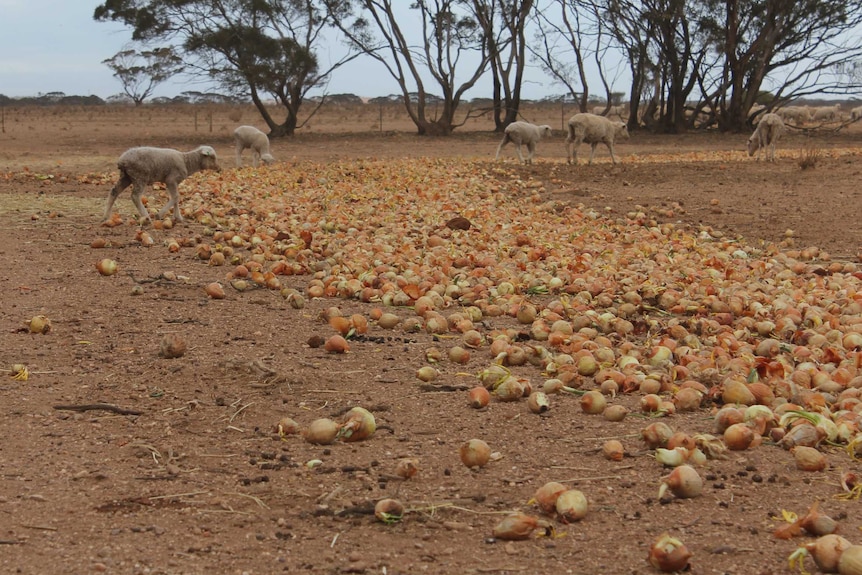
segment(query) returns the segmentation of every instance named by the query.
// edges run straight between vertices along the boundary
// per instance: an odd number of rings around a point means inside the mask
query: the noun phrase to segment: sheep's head
[[[624,140],[629,139],[630,136],[625,122],[614,122],[615,139],[620,139]]]
[[[271,154],[267,153],[263,153],[265,154],[261,154],[260,159],[263,164],[267,165],[271,164],[276,161],[275,160],[274,158]]]
[[[756,153],[760,146],[760,141],[756,134],[753,134],[748,140],[747,147],[748,151],[748,155],[751,157]]]
[[[207,170],[222,171],[218,164],[217,156],[215,150],[209,146],[200,146],[197,150],[201,157],[201,170]]]
[[[541,136],[544,138],[552,136],[553,132],[552,133],[552,128],[548,125],[541,125],[543,126],[539,126]]]

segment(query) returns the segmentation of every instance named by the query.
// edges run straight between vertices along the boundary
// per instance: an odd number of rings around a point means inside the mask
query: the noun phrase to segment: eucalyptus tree
[[[535,2],[531,0],[471,0],[474,14],[483,31],[489,57],[489,66],[492,77],[493,112],[496,131],[502,131],[509,124],[518,119],[521,101],[521,92],[527,60],[528,44],[526,29],[534,11]]]
[[[136,106],[140,106],[152,94],[156,87],[182,71],[183,67],[182,59],[169,48],[156,48],[149,50],[137,50],[128,46],[102,62],[113,71],[114,76],[121,82],[124,93],[133,101]]]
[[[456,119],[456,113],[466,91],[473,87],[487,69],[491,55],[480,24],[474,14],[470,0],[416,0],[408,4],[402,0],[355,0],[342,2],[327,0],[340,15],[334,22],[345,36],[351,48],[376,60],[399,85],[406,110],[421,135],[449,135],[460,124]]]
[[[740,130],[750,123],[750,110],[762,92],[767,89],[774,97],[771,105],[775,106],[800,97],[815,95],[854,95],[862,91],[862,76],[844,73],[862,59],[862,3],[836,0],[697,0],[703,4],[702,19],[697,23],[707,36],[713,50],[723,57],[718,76],[705,69],[703,75],[710,85],[718,88],[716,101],[718,125],[724,130]]]
[[[309,90],[325,85],[334,70],[357,56],[349,52],[329,66],[321,66],[317,53],[328,40],[324,33],[334,20],[344,15],[340,2],[316,0],[106,0],[95,9],[94,19],[98,21],[119,21],[132,28],[132,40],[147,42],[171,42],[187,63],[187,72],[217,82],[235,94],[250,97],[274,137],[292,135],[299,125],[299,112]],[[275,101],[281,111],[276,115],[267,104],[270,99]]]

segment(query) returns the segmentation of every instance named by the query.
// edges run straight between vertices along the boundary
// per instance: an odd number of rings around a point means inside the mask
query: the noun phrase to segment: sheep
[[[588,113],[577,113],[568,120],[568,134],[566,138],[567,162],[577,164],[577,149],[583,141],[592,145],[589,163],[592,163],[598,143],[603,143],[608,147],[614,164],[618,163],[614,151],[614,142],[619,139],[626,140],[630,137],[625,123],[620,121],[612,121],[607,118]],[[574,153],[572,153],[572,144],[574,144]]]
[[[775,147],[778,140],[785,131],[785,124],[779,115],[774,113],[767,113],[758,122],[755,130],[748,140],[748,152],[749,156],[753,156],[757,151],[758,155],[756,159],[760,160],[760,150],[765,149],[766,161],[775,161]]]
[[[806,123],[810,118],[810,109],[806,106],[786,106],[777,110],[776,113],[785,121],[791,121],[796,124],[800,125]]]
[[[552,135],[552,130],[550,126],[546,125],[536,125],[522,121],[516,121],[508,125],[505,130],[503,138],[498,146],[495,160],[498,160],[502,149],[508,142],[514,142],[517,148],[517,153],[520,161],[526,164],[531,164],[537,142],[544,137],[548,137]],[[526,159],[522,156],[521,146],[525,144],[528,150],[528,155]]]
[[[128,186],[132,185],[132,200],[141,217],[141,223],[149,221],[149,214],[140,200],[146,186],[159,182],[165,184],[170,196],[169,201],[158,214],[160,218],[172,208],[175,220],[183,222],[178,203],[179,198],[178,184],[192,174],[202,170],[211,170],[220,171],[215,150],[209,146],[201,146],[189,152],[182,152],[172,149],[148,147],[137,147],[129,149],[120,156],[118,163],[120,178],[110,192],[104,216],[104,222],[110,219],[113,204],[117,198]]]
[[[822,122],[830,122],[840,118],[839,115],[841,111],[840,103],[830,106],[818,107],[814,109],[812,116],[813,121]]]
[[[861,118],[862,118],[862,106],[858,106],[858,107],[852,109],[851,112],[851,120],[855,121]]]
[[[269,140],[265,133],[252,126],[245,125],[237,127],[234,131],[233,135],[236,145],[236,166],[241,168],[242,164],[241,154],[247,148],[252,148],[252,165],[257,168],[260,162],[269,164],[275,161],[270,153]]]

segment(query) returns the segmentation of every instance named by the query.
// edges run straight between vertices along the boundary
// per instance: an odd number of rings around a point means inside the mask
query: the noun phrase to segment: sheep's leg
[[[110,218],[113,205],[117,198],[132,182],[131,178],[124,172],[121,172],[121,177],[112,189],[108,197],[103,221],[108,221]]]
[[[522,145],[520,142],[516,143],[516,149],[519,160],[522,163],[526,163],[522,154]]]
[[[260,160],[260,154],[258,150],[254,148],[252,148],[252,163],[253,167],[257,168],[259,166]]]
[[[593,142],[595,143],[591,143],[591,152],[589,160],[588,164],[589,162],[590,166],[593,162],[594,157],[598,143],[599,142]]]
[[[528,143],[527,145],[528,151],[528,155],[526,163],[531,164],[532,164],[532,160],[535,152],[535,143]]]
[[[607,144],[607,145],[611,155],[613,164],[617,164],[618,162],[615,156],[614,149],[614,147],[612,143]]]
[[[158,214],[159,218],[163,217],[173,207],[173,214],[175,221],[180,222],[184,221],[179,209],[179,201],[178,182],[167,182],[166,184],[169,194],[169,201]]]
[[[579,146],[579,143],[573,145],[573,141],[568,136],[566,139],[566,143],[567,163],[577,165],[577,150]]]
[[[236,167],[242,167],[242,158],[241,158],[244,148],[243,143],[237,142],[235,152]]]
[[[510,141],[509,139],[509,135],[505,134],[498,146],[495,158],[495,161],[499,160],[499,157],[501,153],[503,147]]]
[[[148,212],[141,201],[141,197],[144,191],[144,184],[135,183],[131,193],[133,202],[138,211],[141,218],[141,224],[148,222],[150,217]]]

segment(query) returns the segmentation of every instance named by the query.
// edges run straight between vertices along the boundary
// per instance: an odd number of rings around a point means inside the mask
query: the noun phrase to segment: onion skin
[[[463,464],[469,468],[477,467],[481,468],[487,464],[490,458],[491,451],[489,445],[484,441],[480,439],[470,439],[459,447],[459,455]]]

